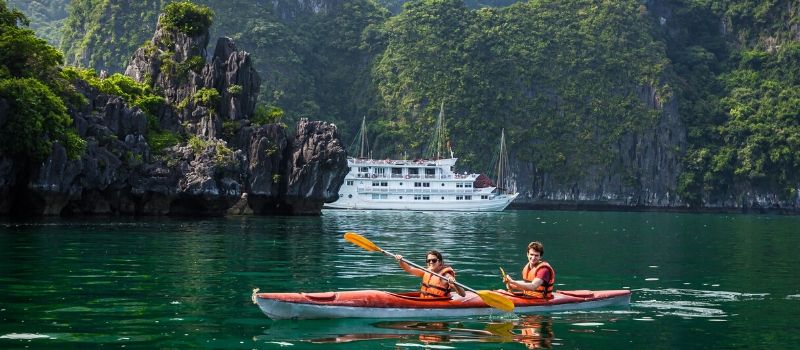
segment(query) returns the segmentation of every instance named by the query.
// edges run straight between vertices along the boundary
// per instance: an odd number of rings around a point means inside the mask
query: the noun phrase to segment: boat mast
[[[510,188],[511,186],[509,176],[510,168],[509,164],[506,144],[505,140],[504,127],[501,131],[500,149],[499,151],[497,167],[497,187],[501,192],[510,193],[514,192],[516,190]]]
[[[426,157],[436,159],[442,159],[441,155],[446,143],[447,134],[445,125],[444,114],[444,103],[442,100],[439,114],[436,122],[434,131],[426,153]],[[452,149],[449,144],[446,144],[450,153],[450,157],[453,157]]]
[[[366,127],[365,120],[365,116],[363,116],[360,134],[360,153],[359,158],[364,158],[364,150],[366,149],[367,145]]]

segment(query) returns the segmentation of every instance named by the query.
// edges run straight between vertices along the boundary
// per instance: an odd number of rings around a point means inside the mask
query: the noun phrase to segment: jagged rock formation
[[[125,74],[164,93],[167,103],[155,116],[161,129],[195,141],[156,151],[147,141],[148,118],[141,109],[127,104],[122,98],[101,93],[84,82],[76,83],[76,89],[89,100],[88,105],[74,106],[69,110],[80,136],[87,141],[87,150],[79,160],[69,160],[63,146],[56,144],[51,155],[27,178],[14,177],[14,161],[0,155],[0,215],[8,215],[14,205],[23,205],[30,215],[116,215],[223,215],[227,213],[282,214],[314,215],[319,213],[324,201],[334,201],[347,170],[345,152],[340,143],[336,125],[300,120],[296,135],[287,135],[286,128],[278,124],[252,125],[249,120],[253,114],[260,81],[247,52],[237,51],[232,39],[220,38],[210,63],[205,64],[205,47],[208,41],[208,32],[191,37],[175,30],[166,30],[159,26],[153,39],[133,55]],[[235,121],[236,133],[223,140],[222,131],[224,121]],[[21,180],[28,184],[24,196],[10,195]],[[219,99],[200,100],[197,92],[214,90]],[[0,118],[4,118],[6,106],[0,100]]]
[[[653,87],[644,86],[639,89],[639,98],[649,107],[660,112],[660,118],[653,128],[641,134],[630,133],[622,137],[613,151],[615,158],[608,166],[593,166],[580,181],[568,184],[560,183],[550,178],[548,174],[539,173],[532,164],[525,164],[515,171],[518,175],[517,184],[531,184],[520,189],[521,196],[514,203],[519,206],[556,208],[645,207],[680,207],[685,205],[676,194],[677,180],[681,170],[681,158],[686,146],[686,132],[674,101],[664,104]]]

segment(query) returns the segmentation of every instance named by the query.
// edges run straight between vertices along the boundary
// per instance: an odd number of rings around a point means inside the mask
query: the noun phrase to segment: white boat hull
[[[516,198],[518,194],[498,196],[492,199],[480,201],[445,201],[425,202],[395,201],[347,200],[343,198],[332,203],[325,204],[323,208],[334,209],[373,210],[431,211],[451,211],[474,212],[491,212],[502,211]]]

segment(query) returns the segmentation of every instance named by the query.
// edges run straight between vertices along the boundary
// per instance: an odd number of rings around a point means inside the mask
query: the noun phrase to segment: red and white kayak
[[[267,316],[273,319],[365,318],[404,318],[461,317],[505,314],[500,310],[489,306],[476,294],[468,291],[465,297],[456,296],[452,298],[419,298],[419,292],[397,293],[375,290],[350,291],[314,293],[253,293],[253,300]],[[515,306],[514,313],[533,313],[567,311],[616,306],[627,306],[630,302],[631,291],[627,290],[579,291],[554,291],[552,299],[529,298],[502,290],[495,292],[512,300]]]

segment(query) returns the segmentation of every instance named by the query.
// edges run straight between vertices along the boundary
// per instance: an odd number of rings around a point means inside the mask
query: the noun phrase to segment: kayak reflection
[[[485,343],[520,343],[531,349],[542,349],[551,348],[554,335],[551,317],[540,315],[525,315],[518,319],[497,322],[492,320],[438,321],[414,321],[410,320],[394,321],[380,321],[361,319],[356,319],[319,322],[307,321],[285,322],[277,322],[267,331],[268,335],[257,336],[257,340],[301,341],[315,343],[344,343],[358,341],[372,341],[386,339],[400,339],[411,342],[419,342],[423,344],[480,342]],[[305,339],[280,338],[280,328],[288,325],[292,329],[315,330]]]

